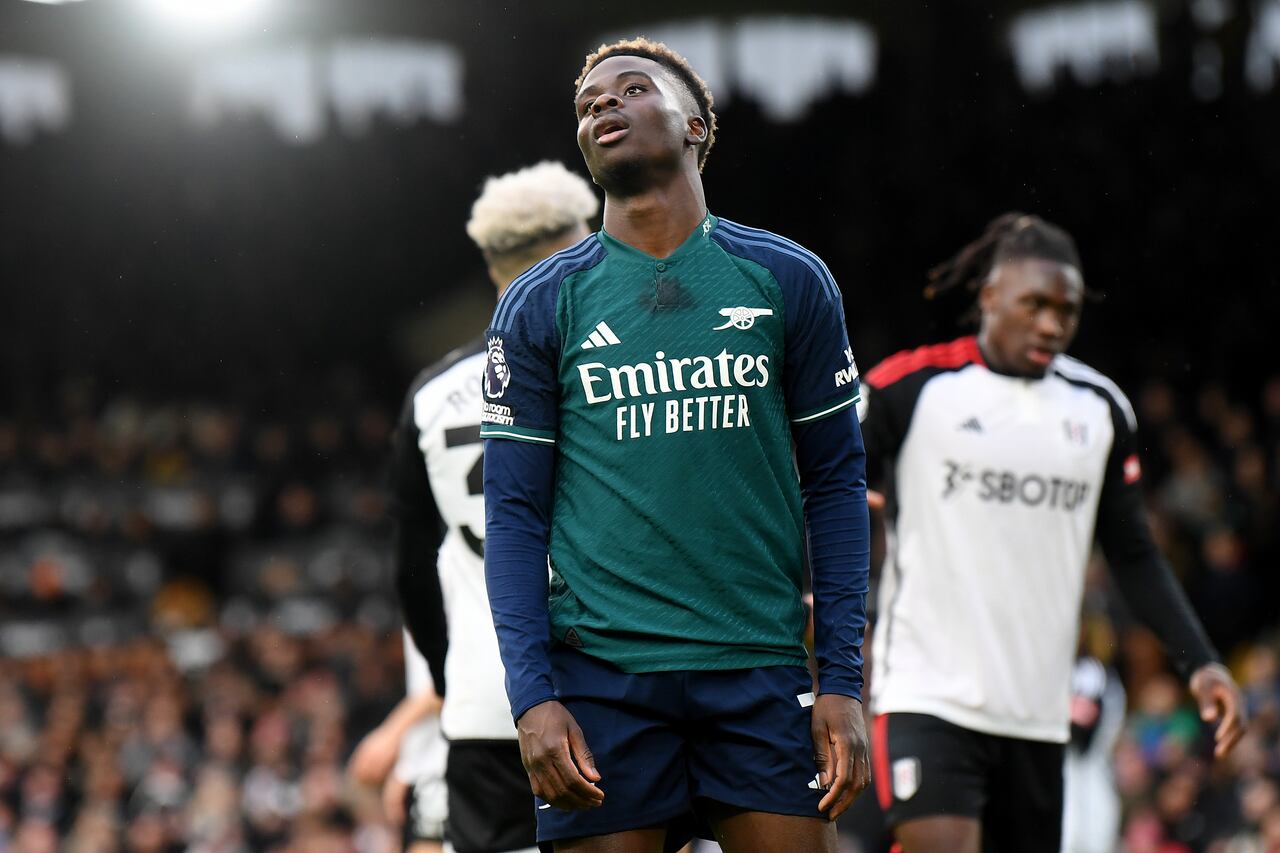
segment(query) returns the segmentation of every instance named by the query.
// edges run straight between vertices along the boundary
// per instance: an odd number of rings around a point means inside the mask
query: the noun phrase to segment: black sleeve
[[[877,372],[873,370],[862,387],[862,399],[858,408],[866,455],[867,484],[874,488],[885,489],[892,472],[892,467],[910,426],[915,406],[925,383],[937,371],[922,370],[882,386],[873,385]]]
[[[1134,615],[1154,631],[1164,644],[1177,671],[1185,680],[1201,665],[1218,661],[1218,656],[1175,576],[1153,541],[1144,510],[1140,483],[1141,471],[1134,426],[1126,412],[1108,397],[1115,427],[1115,438],[1107,464],[1097,519],[1097,535],[1117,586]]]
[[[868,485],[880,488],[886,472],[885,455],[885,448],[892,442],[887,430],[887,413],[882,410],[879,391],[869,384],[864,383],[861,390],[861,398],[857,408],[866,456],[866,472]]]
[[[437,565],[438,552],[446,531],[432,491],[419,441],[420,432],[414,417],[415,384],[404,405],[393,441],[390,490],[392,511],[396,521],[394,558],[395,562],[395,579],[405,625],[415,645],[426,660],[438,695],[445,696],[444,662],[448,644],[447,623]]]

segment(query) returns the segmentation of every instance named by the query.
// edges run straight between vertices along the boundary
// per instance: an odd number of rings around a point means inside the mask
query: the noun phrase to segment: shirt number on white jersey
[[[481,443],[480,425],[446,429],[444,436],[446,449]],[[468,494],[474,496],[483,495],[483,454],[482,452],[468,472],[466,479]],[[459,529],[468,545],[477,556],[484,557],[484,541],[482,536],[478,536],[469,526],[464,524]]]

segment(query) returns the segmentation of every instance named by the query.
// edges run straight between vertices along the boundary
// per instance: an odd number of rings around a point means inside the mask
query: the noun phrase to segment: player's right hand
[[[553,807],[569,810],[582,810],[597,807],[603,803],[604,792],[594,784],[601,779],[581,729],[562,703],[552,700],[532,707],[518,719],[517,728],[522,761],[529,775],[533,793]]]

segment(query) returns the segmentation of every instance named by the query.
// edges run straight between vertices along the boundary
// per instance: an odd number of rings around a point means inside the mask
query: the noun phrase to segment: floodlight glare
[[[146,0],[146,4],[155,14],[181,25],[193,27],[218,26],[238,23],[248,20],[264,5],[264,0]]]

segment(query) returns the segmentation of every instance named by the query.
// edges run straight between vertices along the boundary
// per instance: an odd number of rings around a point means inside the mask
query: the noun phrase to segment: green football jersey
[[[792,425],[840,412],[857,402],[857,372],[847,340],[840,291],[819,258],[777,235],[708,216],[672,256],[658,260],[601,232],[531,269],[502,296],[488,338],[482,437],[554,444],[557,455],[549,550],[551,637],[631,672],[738,668],[806,662],[801,588],[805,559],[805,527],[791,438]]]

